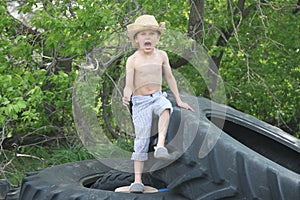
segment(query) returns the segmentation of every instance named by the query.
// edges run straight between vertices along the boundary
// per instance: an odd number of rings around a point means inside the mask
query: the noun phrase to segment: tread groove
[[[249,175],[245,159],[244,160],[244,156],[241,152],[237,152],[236,155],[237,169],[238,175],[238,179],[240,183],[241,187],[242,193],[245,194],[246,198],[253,199],[257,199],[257,198],[253,190],[252,185],[249,178]]]
[[[285,199],[282,197],[282,193],[280,187],[281,189],[280,185],[276,171],[272,170],[274,169],[268,168],[267,171],[267,178],[268,180],[271,193],[272,199]]]
[[[220,164],[218,159],[217,158],[217,153],[215,148],[213,148],[209,156],[209,170],[211,171],[213,182],[219,184],[223,182],[224,180],[221,175],[220,170]]]
[[[230,186],[228,187],[227,187],[214,191],[203,196],[200,196],[202,197],[197,199],[199,200],[212,200],[225,198],[234,197],[236,194],[237,193],[235,188],[231,186]]]
[[[202,169],[198,168],[197,168],[193,170],[188,172],[177,178],[168,185],[168,188],[173,189],[187,181],[190,181],[194,179],[203,178],[205,175],[204,171]]]

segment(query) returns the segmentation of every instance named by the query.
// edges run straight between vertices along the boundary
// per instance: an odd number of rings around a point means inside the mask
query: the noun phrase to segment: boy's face
[[[142,31],[136,34],[135,39],[135,43],[136,41],[139,45],[139,48],[144,50],[146,52],[150,52],[155,48],[156,44],[159,40],[160,39],[160,35],[157,31],[149,30],[144,30],[146,31]]]

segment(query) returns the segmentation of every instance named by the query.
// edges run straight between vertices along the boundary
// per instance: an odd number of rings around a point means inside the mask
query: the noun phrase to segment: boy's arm
[[[123,105],[128,106],[130,101],[131,96],[133,92],[133,88],[134,72],[133,61],[132,57],[129,57],[126,63],[126,71],[125,82],[125,86],[124,88],[122,102],[123,100]]]
[[[186,103],[181,100],[178,89],[176,81],[172,73],[171,68],[169,62],[168,56],[166,52],[162,51],[163,61],[163,69],[166,80],[175,98],[177,105],[182,108],[193,111],[194,113],[194,109],[191,107]]]

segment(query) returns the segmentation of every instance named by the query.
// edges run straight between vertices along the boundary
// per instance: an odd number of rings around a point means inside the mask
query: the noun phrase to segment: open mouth
[[[146,49],[148,49],[146,50],[151,49],[152,45],[151,42],[147,41],[144,43],[145,50]]]

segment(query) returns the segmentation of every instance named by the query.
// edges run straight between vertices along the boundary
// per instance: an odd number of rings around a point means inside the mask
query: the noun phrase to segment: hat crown
[[[143,15],[139,17],[135,20],[135,24],[144,25],[146,25],[159,26],[159,25],[154,16],[150,15]]]

